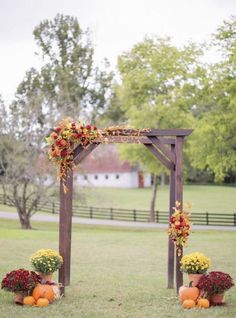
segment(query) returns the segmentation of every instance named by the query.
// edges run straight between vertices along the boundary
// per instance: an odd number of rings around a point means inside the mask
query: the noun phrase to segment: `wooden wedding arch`
[[[176,201],[183,202],[183,144],[184,138],[192,133],[192,129],[170,129],[144,130],[136,131],[129,129],[124,133],[120,132],[118,135],[112,134],[106,136],[95,140],[85,148],[80,145],[75,148],[74,153],[74,163],[77,165],[90,153],[106,139],[104,143],[116,143],[143,144],[146,148],[152,152],[155,157],[161,161],[164,166],[170,170],[170,184],[169,215],[173,214],[173,209]],[[65,296],[65,286],[70,285],[71,250],[72,211],[73,176],[73,171],[69,171],[65,179],[65,184],[61,180],[60,187],[60,200],[59,251],[63,258],[64,262],[59,271],[59,281],[62,285],[61,291]],[[177,251],[170,237],[168,243],[168,260],[167,277],[168,281],[167,288],[174,288],[174,267],[175,269],[176,287],[178,292],[179,287],[183,284],[183,275],[180,269],[180,260],[183,254],[182,248]],[[64,191],[64,185],[68,190],[66,194]]]

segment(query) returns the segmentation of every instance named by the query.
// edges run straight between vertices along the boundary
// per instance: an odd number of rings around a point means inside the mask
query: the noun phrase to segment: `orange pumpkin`
[[[46,284],[38,284],[34,289],[32,295],[35,299],[36,301],[40,298],[44,298],[48,299],[49,302],[52,302],[54,299],[54,294],[53,290],[51,286]]]
[[[36,306],[41,307],[45,307],[49,305],[49,302],[47,298],[39,298],[36,303]]]
[[[197,306],[203,308],[209,308],[210,304],[208,299],[203,298],[199,298],[197,302]]]
[[[35,300],[33,296],[26,296],[25,298],[24,296],[23,303],[25,305],[30,305],[31,306],[35,304]]]
[[[192,287],[192,282],[190,282],[189,286],[181,286],[179,289],[179,299],[182,303],[185,300],[190,299],[194,301],[196,301],[199,296],[199,289],[196,287]]]
[[[191,299],[187,299],[183,301],[182,306],[184,308],[191,309],[189,308],[194,308],[195,306],[195,301]]]

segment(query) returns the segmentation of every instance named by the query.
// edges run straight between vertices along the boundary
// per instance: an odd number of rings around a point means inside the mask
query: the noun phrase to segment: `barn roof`
[[[129,172],[137,170],[137,166],[133,166],[127,161],[122,161],[119,157],[118,149],[117,145],[111,144],[107,145],[101,145],[88,155],[84,161],[80,163],[78,167],[78,171],[82,173],[120,173]]]

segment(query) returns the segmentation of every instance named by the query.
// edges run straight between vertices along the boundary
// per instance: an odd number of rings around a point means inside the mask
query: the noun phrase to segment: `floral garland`
[[[176,204],[174,208],[174,212],[170,218],[168,233],[168,234],[176,246],[178,252],[180,252],[180,247],[186,246],[187,244],[188,238],[190,234],[191,230],[191,224],[189,220],[189,214],[186,210],[181,210],[180,206],[181,206],[180,202],[176,201]]]
[[[50,135],[46,137],[47,144],[49,145],[48,155],[50,160],[57,166],[57,175],[62,181],[65,194],[67,191],[65,184],[66,177],[68,170],[73,170],[74,166],[73,156],[75,145],[82,145],[84,148],[91,144],[93,140],[97,138],[99,134],[96,127],[85,123],[79,120],[78,122],[74,121],[70,118],[66,118],[60,122],[58,126],[54,128]]]

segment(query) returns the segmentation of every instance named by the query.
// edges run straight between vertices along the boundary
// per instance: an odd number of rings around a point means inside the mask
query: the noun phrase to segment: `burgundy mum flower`
[[[6,274],[1,283],[1,288],[12,292],[29,292],[39,283],[41,279],[39,275],[32,271],[30,271],[23,269],[17,269],[19,270],[14,270]]]
[[[234,286],[234,283],[232,278],[229,274],[219,271],[213,271],[208,274],[209,275],[204,275],[201,277],[197,286],[199,289],[204,291],[209,295],[217,294],[218,293],[222,293],[227,290]]]

